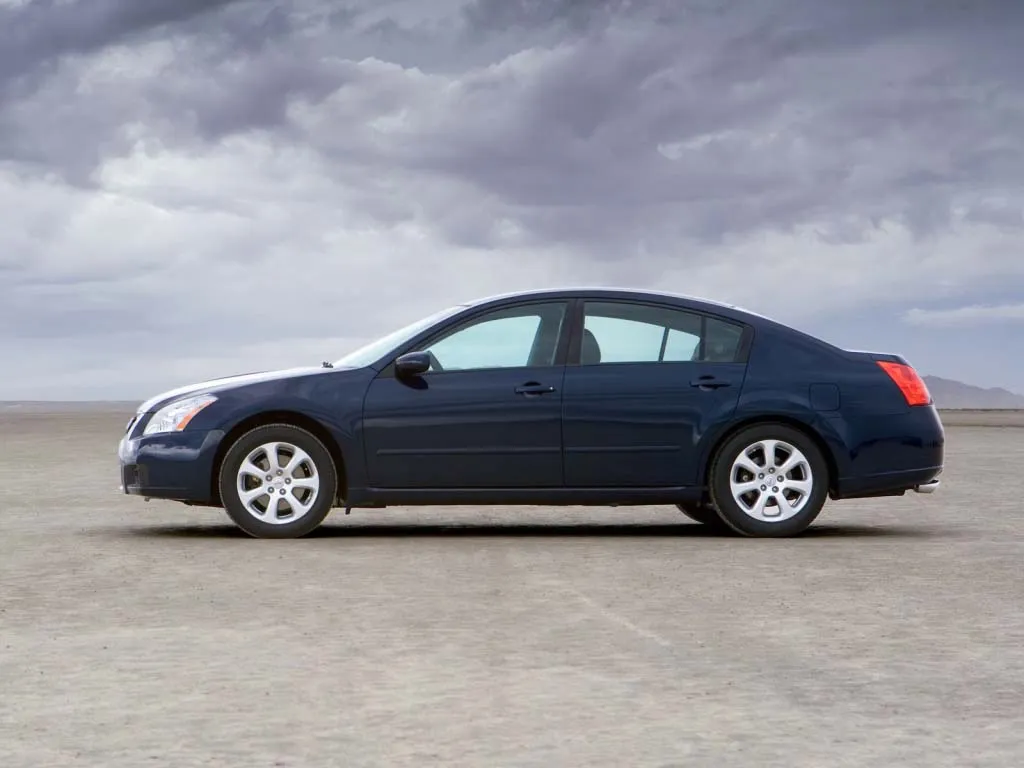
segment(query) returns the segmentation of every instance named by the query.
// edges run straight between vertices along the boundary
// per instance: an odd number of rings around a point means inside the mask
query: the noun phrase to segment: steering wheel
[[[431,364],[431,368],[435,371],[444,371],[444,368],[436,356],[432,351],[428,350],[427,349],[426,353],[429,357]]]

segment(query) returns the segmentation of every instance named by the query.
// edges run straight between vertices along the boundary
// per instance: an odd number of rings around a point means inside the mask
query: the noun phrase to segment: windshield
[[[384,356],[390,351],[400,346],[430,326],[465,309],[467,305],[456,305],[414,322],[387,335],[369,343],[351,352],[334,363],[335,367],[364,367],[374,362]]]

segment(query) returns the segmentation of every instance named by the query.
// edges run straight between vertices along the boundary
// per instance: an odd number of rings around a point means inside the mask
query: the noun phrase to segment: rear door
[[[736,406],[745,374],[746,327],[714,316],[643,301],[582,301],[563,385],[563,431],[565,483],[567,487],[671,487],[697,484],[699,442],[710,427],[729,418]]]

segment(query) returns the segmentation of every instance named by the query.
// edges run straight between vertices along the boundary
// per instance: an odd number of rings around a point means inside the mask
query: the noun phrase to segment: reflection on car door
[[[561,411],[565,342],[563,338],[568,301],[526,303],[484,313],[463,323],[416,348],[432,353],[435,363],[430,371],[414,380],[402,381],[386,370],[370,385],[364,404],[363,436],[369,477],[373,488],[422,489],[560,487],[562,483]]]
[[[697,483],[697,445],[708,426],[730,415],[736,407],[746,367],[739,359],[743,327],[715,318],[667,307],[626,302],[585,302],[582,337],[569,357],[580,362],[567,367],[564,383],[563,412],[564,467],[566,487],[582,488],[611,487],[674,487]]]

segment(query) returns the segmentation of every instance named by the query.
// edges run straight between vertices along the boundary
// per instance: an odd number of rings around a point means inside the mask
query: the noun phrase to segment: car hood
[[[187,396],[218,392],[256,383],[330,373],[339,369],[319,366],[309,366],[288,369],[235,375],[196,383],[163,392],[149,399],[138,408],[138,414],[151,412],[164,404]]]

